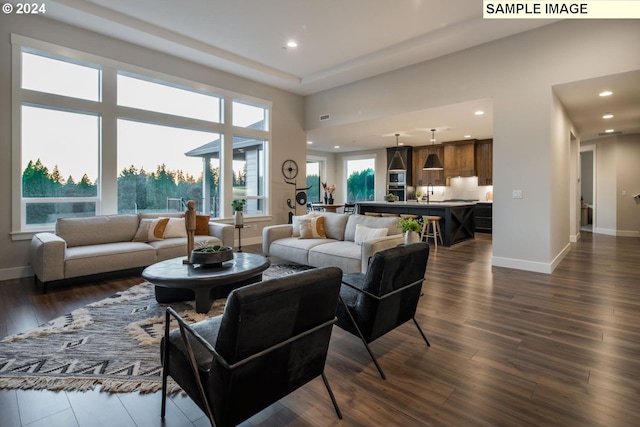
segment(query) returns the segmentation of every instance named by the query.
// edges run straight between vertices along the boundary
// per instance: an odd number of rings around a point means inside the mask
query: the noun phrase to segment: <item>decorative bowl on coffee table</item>
[[[194,249],[191,253],[190,258],[190,264],[198,264],[203,267],[221,267],[223,262],[229,261],[233,259],[233,248],[228,246],[222,246],[217,245],[213,246],[206,246]]]

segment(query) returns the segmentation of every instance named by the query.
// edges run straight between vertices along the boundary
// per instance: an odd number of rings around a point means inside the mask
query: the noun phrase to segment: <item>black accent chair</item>
[[[386,377],[368,344],[406,322],[412,319],[428,347],[430,343],[415,319],[415,315],[425,274],[429,253],[429,245],[423,242],[407,245],[402,245],[375,253],[371,259],[366,273],[352,273],[343,275],[337,314],[337,326],[355,335],[360,337],[383,379]]]
[[[323,267],[238,288],[229,295],[223,314],[189,326],[171,307],[167,308],[165,334],[161,347],[163,366],[163,390],[161,416],[164,417],[166,409],[167,375],[171,376],[207,415],[213,427],[235,426],[317,377],[322,377],[338,417],[342,416],[324,372],[324,368],[336,311],[342,273],[337,267]],[[170,331],[169,325],[172,316],[177,319],[180,328]]]
[[[350,202],[344,204],[343,213],[347,214],[351,214],[355,213],[355,209],[356,205],[355,203],[348,203]]]

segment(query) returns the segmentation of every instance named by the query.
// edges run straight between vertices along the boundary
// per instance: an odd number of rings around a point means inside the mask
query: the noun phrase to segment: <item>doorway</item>
[[[589,146],[581,147],[580,152],[580,200],[581,204],[580,209],[580,230],[592,232],[595,230],[596,219],[596,170],[595,166],[596,154],[596,148],[594,144]]]

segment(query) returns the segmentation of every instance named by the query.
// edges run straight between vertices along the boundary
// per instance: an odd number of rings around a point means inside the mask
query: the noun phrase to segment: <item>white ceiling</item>
[[[167,0],[52,0],[47,3],[47,17],[180,57],[303,95],[307,95],[417,63],[548,24],[553,21],[529,20],[482,20],[482,2],[474,0]],[[466,133],[478,139],[492,138],[492,109],[490,100],[478,100],[455,105],[397,116],[355,125],[325,128],[308,134],[314,149],[336,152],[385,147],[396,142],[393,134],[400,132],[400,141],[413,146],[430,144],[430,127],[436,127],[438,142],[463,139]],[[602,112],[586,91],[606,83],[619,93],[629,93],[623,108],[634,110],[622,115],[622,105],[611,105],[610,110],[616,112],[615,130],[640,132],[638,107],[640,98],[639,74],[625,76],[612,76],[597,82],[578,82],[557,87],[556,91],[579,129],[583,140],[593,139],[602,129],[593,127],[592,114]],[[290,39],[297,41],[298,48],[284,48]],[[486,112],[482,117],[473,114],[478,108]],[[618,102],[620,96],[610,98],[609,102]]]

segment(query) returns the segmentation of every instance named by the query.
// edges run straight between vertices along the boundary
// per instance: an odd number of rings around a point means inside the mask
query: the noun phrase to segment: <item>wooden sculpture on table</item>
[[[187,234],[187,258],[182,262],[186,264],[190,263],[190,259],[191,253],[194,248],[194,238],[196,226],[196,220],[195,201],[189,200],[187,203],[187,211],[185,211],[185,226]]]

